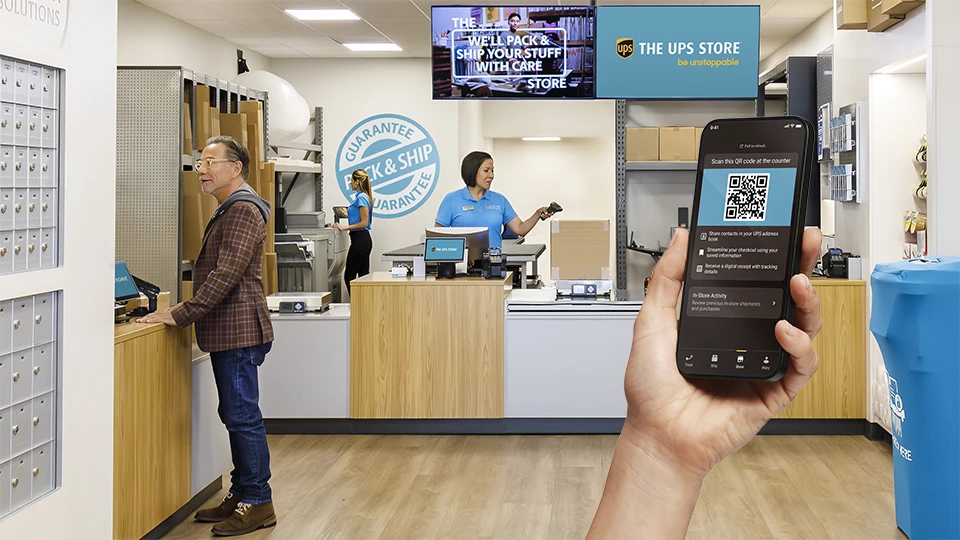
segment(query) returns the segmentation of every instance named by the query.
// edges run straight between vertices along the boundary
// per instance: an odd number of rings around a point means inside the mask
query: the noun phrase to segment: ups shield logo
[[[631,38],[621,38],[616,41],[616,51],[619,56],[623,58],[629,58],[633,54],[634,50],[634,40]]]

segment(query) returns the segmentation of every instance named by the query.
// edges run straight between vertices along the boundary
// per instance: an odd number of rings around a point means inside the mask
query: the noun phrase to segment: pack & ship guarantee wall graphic
[[[388,113],[372,116],[363,120],[351,128],[340,144],[337,153],[336,162],[338,186],[348,200],[352,200],[354,194],[350,188],[350,176],[355,169],[364,169],[370,177],[374,198],[374,211],[376,218],[397,218],[417,210],[432,194],[437,184],[439,172],[439,154],[434,140],[422,126],[413,120],[401,115]]]

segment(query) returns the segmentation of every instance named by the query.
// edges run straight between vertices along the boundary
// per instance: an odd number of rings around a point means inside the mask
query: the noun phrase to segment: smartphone
[[[776,381],[786,373],[790,359],[775,337],[775,326],[781,318],[793,322],[794,308],[788,282],[799,270],[809,182],[815,152],[814,131],[810,122],[794,116],[715,120],[707,125],[702,133],[679,322],[677,352],[678,370],[688,378],[714,378]]]

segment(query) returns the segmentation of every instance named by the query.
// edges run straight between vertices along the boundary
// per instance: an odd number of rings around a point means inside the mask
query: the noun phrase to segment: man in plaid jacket
[[[270,204],[255,193],[246,183],[249,170],[249,153],[235,138],[223,136],[209,139],[196,165],[204,193],[213,195],[220,205],[207,225],[200,254],[194,268],[194,297],[165,311],[146,315],[140,322],[160,322],[185,328],[194,322],[199,349],[210,353],[220,402],[220,418],[228,430],[233,463],[230,491],[218,507],[201,510],[194,517],[199,521],[216,523],[212,530],[215,535],[230,536],[244,534],[277,524],[270,485],[270,456],[259,404],[258,369],[270,350],[274,337],[262,282],[262,262]]]

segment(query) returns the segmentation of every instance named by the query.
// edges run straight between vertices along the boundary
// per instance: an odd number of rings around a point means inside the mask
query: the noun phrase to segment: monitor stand
[[[437,264],[437,279],[452,279],[456,277],[456,263],[450,262],[442,262]]]

